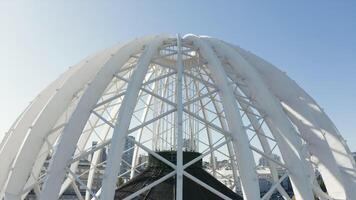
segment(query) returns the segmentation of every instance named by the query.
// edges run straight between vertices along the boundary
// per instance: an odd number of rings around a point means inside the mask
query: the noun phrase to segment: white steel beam
[[[177,147],[176,156],[177,160],[176,181],[176,200],[183,200],[183,95],[183,85],[182,81],[183,77],[184,66],[182,58],[182,53],[181,38],[179,34],[177,37],[177,46],[178,50],[177,55],[177,66],[176,64],[177,72],[176,95],[176,102],[177,106],[175,127],[175,136],[173,137],[177,137]]]
[[[292,120],[300,130],[309,145],[308,148],[312,155],[317,158],[319,162],[318,166],[325,182],[329,194],[335,198],[344,198],[345,193],[344,189],[346,189],[347,199],[356,196],[356,191],[352,188],[356,187],[356,170],[355,162],[351,155],[350,151],[332,122],[320,107],[309,95],[284,73],[271,64],[251,53],[234,46],[234,49],[250,63],[261,75],[265,83],[279,100],[294,110],[294,116],[299,120]],[[352,169],[346,172],[344,169]],[[326,146],[325,141],[328,143]],[[335,163],[340,167],[338,168]]]
[[[85,62],[87,67],[79,67],[72,76],[68,77],[64,83],[60,87],[56,88],[55,92],[46,105],[42,108],[41,113],[36,119],[31,128],[28,135],[21,146],[21,149],[18,153],[14,162],[11,173],[9,173],[9,178],[4,188],[5,190],[5,199],[7,194],[11,194],[11,196],[17,196],[19,199],[22,190],[25,185],[34,165],[37,156],[45,140],[45,138],[60,117],[69,105],[77,92],[84,87],[87,82],[91,80],[96,73],[101,68],[101,64],[105,62],[110,57],[106,54],[102,54],[96,59],[92,59],[91,62]]]
[[[93,156],[90,167],[87,181],[87,185],[86,183],[88,189],[91,190],[93,182],[95,177],[95,173],[97,172],[97,166],[96,166],[98,162],[103,151],[103,149],[101,149],[97,151],[93,154]],[[89,191],[87,189],[85,196],[85,200],[89,200],[91,195]]]
[[[122,153],[124,149],[124,145],[125,139],[128,133],[128,130],[133,112],[136,105],[137,98],[142,84],[149,66],[150,62],[153,57],[157,52],[159,46],[163,41],[166,37],[156,37],[146,48],[143,54],[140,58],[137,65],[132,77],[135,77],[128,83],[127,90],[128,91],[123,100],[120,109],[117,121],[115,125],[114,131],[111,144],[109,151],[107,163],[103,179],[102,191],[100,199],[104,200],[114,198],[115,187],[117,179],[117,174],[119,173]]]
[[[52,199],[56,199],[58,196],[62,180],[65,175],[67,163],[74,152],[79,138],[85,125],[91,114],[91,110],[97,103],[105,89],[119,69],[125,64],[132,54],[139,52],[142,47],[150,37],[146,38],[143,38],[127,44],[114,55],[112,55],[108,62],[103,66],[86,90],[71,117],[63,132],[55,152],[53,156],[49,167],[48,174],[39,199],[43,200]]]
[[[74,154],[75,155],[74,159],[70,162],[71,164],[70,169],[72,172],[76,172],[80,159],[84,157],[85,156],[87,156],[91,153],[85,152],[83,152],[83,150],[87,144],[87,143],[89,139],[95,131],[95,127],[100,120],[101,118],[101,115],[104,114],[110,105],[110,101],[108,101],[109,104],[104,106],[104,109],[100,111],[100,114],[96,112],[95,112],[96,115],[100,117],[96,118],[89,133],[84,134],[81,136],[77,145],[77,149]],[[71,183],[73,179],[69,176],[62,184],[59,196],[61,196],[69,186]],[[108,135],[111,128],[110,125],[109,127],[105,127],[105,130],[103,130],[104,134],[103,135],[103,141],[102,141],[105,145],[97,145],[94,149],[96,150],[100,147],[102,148],[107,144],[105,144],[106,138]],[[114,108],[110,111],[112,115],[116,116],[118,111],[118,108]],[[126,84],[121,84],[118,89],[120,89]],[[94,152],[92,148],[91,152]],[[88,180],[90,176],[90,174],[89,173]]]
[[[236,157],[234,151],[233,147],[232,142],[228,142],[227,145],[229,156],[228,156],[230,159],[233,172],[234,181],[236,190],[237,190],[237,185],[239,184],[238,169],[235,158]],[[220,104],[215,101],[215,98],[212,94],[210,97],[212,100],[213,106],[217,113],[221,113],[223,112],[223,108],[220,105]],[[228,130],[228,125],[226,124],[226,120],[222,119],[221,115],[220,117],[219,115],[219,119],[222,129],[224,130]],[[225,140],[227,140],[229,139],[228,135],[225,135]],[[207,87],[208,92],[211,92],[211,89]],[[200,76],[202,76],[201,74]]]
[[[242,108],[246,111],[246,115],[249,119],[259,140],[263,150],[268,156],[272,155],[272,150],[265,135],[266,135],[264,131],[261,127],[262,123],[260,124],[256,116],[251,114],[253,112],[251,108],[244,102],[239,101]],[[276,165],[272,160],[268,159],[268,162],[272,177],[272,178],[275,184],[278,180],[278,173],[276,167]],[[290,199],[288,195],[285,191],[281,186],[282,185],[278,184],[277,188],[281,195],[286,199]],[[240,93],[237,90],[238,94]]]
[[[278,142],[279,147],[284,160],[288,166],[288,169],[291,175],[291,181],[293,185],[295,195],[297,199],[302,199],[307,200],[313,198],[313,195],[310,178],[309,164],[304,158],[302,145],[297,133],[285,114],[282,108],[276,99],[268,90],[257,72],[238,54],[230,47],[219,41],[211,39],[210,41],[216,49],[219,55],[226,58],[237,74],[243,77],[248,86],[249,94],[256,102],[261,110],[260,113],[266,113],[265,121],[270,128],[275,138]]]
[[[30,105],[28,109],[22,115],[17,124],[13,129],[8,137],[3,140],[0,152],[1,165],[0,166],[0,186],[1,190],[4,189],[4,185],[7,178],[13,161],[16,155],[20,149],[19,147],[26,137],[27,131],[31,126],[34,120],[38,115],[46,104],[57,88],[69,77],[74,73],[77,68],[83,65],[79,65],[72,68],[62,75],[42,92],[40,94]]]
[[[195,182],[203,187],[216,195],[225,200],[232,200],[232,199],[228,197],[224,194],[215,189],[209,185],[198,179],[187,172],[184,171],[184,175],[188,178]]]
[[[139,162],[139,158],[138,151],[139,153],[139,148],[136,144],[134,148],[132,163],[131,164],[130,180],[131,179],[133,178],[135,174],[135,170],[138,162]],[[143,112],[142,119],[141,117],[141,122],[145,122],[149,112],[150,107],[152,103],[153,96],[151,94],[146,101],[146,106]],[[145,129],[141,128],[136,139],[138,143],[141,143],[142,135],[144,130]],[[153,91],[155,91],[157,89],[156,84],[157,83],[153,82]]]
[[[214,81],[218,88],[221,97],[229,128],[232,133],[231,135],[238,163],[239,172],[241,178],[241,182],[243,186],[243,190],[244,198],[251,200],[256,200],[260,199],[259,192],[259,188],[257,175],[255,169],[254,171],[255,165],[253,155],[249,147],[249,141],[245,131],[243,128],[243,123],[231,88],[228,83],[226,74],[224,73],[222,64],[221,63],[207,43],[197,37],[198,36],[189,35],[184,38],[192,41],[194,45],[198,47],[201,54],[208,62],[208,67],[212,74]]]
[[[176,174],[176,171],[175,170],[171,172],[159,179],[148,185],[141,189],[130,195],[124,199],[122,200],[129,200],[133,199],[141,194],[146,191],[150,189],[167,180]]]
[[[203,95],[197,94],[199,95],[198,97],[187,102],[183,104],[185,106],[191,104],[192,102],[199,101],[199,103],[202,109],[203,117],[203,118],[207,119],[208,115],[208,113],[204,107],[202,100],[202,99],[206,97],[211,97],[215,92],[216,94],[217,90],[213,90],[212,92],[209,92]],[[212,140],[213,142],[211,130],[209,129],[208,125],[205,124],[206,134],[207,132],[208,145],[211,149],[213,147]],[[216,166],[215,153],[216,152],[212,151],[210,156],[211,156],[212,165],[213,169],[213,176],[216,177]],[[195,86],[199,85],[195,82],[194,82]]]

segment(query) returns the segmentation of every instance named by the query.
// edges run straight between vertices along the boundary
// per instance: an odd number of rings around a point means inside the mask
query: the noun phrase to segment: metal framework
[[[212,176],[225,177],[217,170],[215,157],[223,157],[229,160],[232,171],[232,189],[243,194],[245,200],[269,199],[277,190],[285,199],[291,199],[281,185],[284,178],[290,177],[296,200],[311,200],[315,194],[319,199],[354,199],[356,195],[356,165],[344,140],[328,117],[312,98],[287,76],[271,64],[249,52],[220,40],[208,37],[189,34],[183,37],[166,35],[148,36],[115,46],[87,58],[67,71],[40,93],[19,117],[4,138],[0,147],[0,199],[17,200],[24,199],[32,190],[39,200],[59,199],[68,188],[73,188],[78,199],[113,199],[118,178],[125,176],[134,177],[144,163],[139,162],[139,155],[150,154],[173,168],[173,172],[134,193],[124,200],[132,199],[176,174],[176,200],[183,200],[183,175],[224,199],[230,199],[184,170],[202,158],[210,163]],[[261,157],[267,158],[274,186],[261,198],[255,160]],[[177,165],[173,164],[157,154],[159,150],[177,150]],[[182,151],[200,151],[202,155],[187,164],[183,163]],[[316,173],[321,175],[328,193],[322,191],[316,181]],[[88,159],[90,166],[84,173],[78,169],[82,159]],[[131,163],[123,159],[123,154],[133,151],[133,158]],[[100,161],[100,154],[109,149],[106,161]],[[125,140],[135,143],[131,149],[125,149]],[[277,168],[287,171],[282,177],[278,176]],[[98,180],[99,189],[93,189],[93,183]],[[277,160],[272,154],[279,154],[283,160]],[[91,146],[91,141],[97,141],[96,146]],[[85,196],[79,191],[85,188]]]

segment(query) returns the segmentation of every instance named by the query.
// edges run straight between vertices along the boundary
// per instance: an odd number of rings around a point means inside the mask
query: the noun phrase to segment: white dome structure
[[[232,175],[226,178],[233,183],[228,186],[248,200],[270,199],[273,193],[278,193],[285,199],[291,199],[280,183],[289,176],[296,200],[311,200],[316,196],[320,199],[356,199],[356,166],[349,148],[329,118],[311,97],[291,79],[270,63],[239,47],[214,38],[189,34],[183,37],[164,35],[142,37],[126,43],[120,44],[89,57],[72,67],[40,93],[19,117],[1,142],[0,151],[0,199],[15,200],[25,199],[30,193],[39,200],[61,199],[66,190],[72,187],[78,199],[114,199],[118,178],[124,177],[128,180],[136,176],[139,170],[145,163],[144,155],[150,155],[170,166],[174,170],[166,176],[138,190],[124,199],[133,199],[171,177],[176,176],[176,200],[182,200],[183,175],[223,199],[231,199],[184,170],[200,158],[208,165],[206,170],[219,180],[227,175],[221,174],[218,168],[218,160],[227,160]],[[257,167],[258,160],[261,156],[267,159],[272,185],[261,197]],[[177,152],[177,162],[172,164],[156,152],[172,149]],[[183,151],[195,151],[201,153],[200,157],[183,164]],[[317,182],[319,174],[324,182],[327,192],[323,191]],[[130,161],[124,159],[124,155],[128,152],[132,152]],[[87,170],[80,170],[82,160],[87,164]],[[100,158],[103,153],[107,154],[105,159]],[[133,144],[127,148],[127,140]]]

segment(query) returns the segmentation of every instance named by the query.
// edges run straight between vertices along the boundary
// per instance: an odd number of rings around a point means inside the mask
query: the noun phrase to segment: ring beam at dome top
[[[329,118],[315,101],[291,79],[277,68],[261,58],[239,47],[214,38],[189,34],[182,37],[163,34],[138,38],[115,46],[88,57],[64,73],[41,92],[18,118],[1,143],[0,150],[0,199],[18,200],[30,197],[42,200],[63,198],[70,189],[77,199],[114,199],[120,192],[117,180],[133,181],[147,164],[142,157],[149,155],[168,166],[171,171],[146,186],[126,195],[124,199],[133,199],[147,195],[158,185],[174,179],[175,199],[180,200],[187,197],[183,190],[187,179],[220,199],[231,199],[232,197],[191,173],[190,166],[202,159],[207,172],[247,200],[269,199],[277,193],[286,200],[292,197],[281,183],[288,176],[296,199],[310,200],[316,196],[322,199],[353,199],[356,195],[356,165],[344,140]],[[259,158],[266,158],[271,185],[267,191],[262,192],[256,163]],[[228,160],[229,174],[222,174],[218,167],[218,160]],[[188,151],[198,152],[200,156],[186,163],[183,156]],[[162,155],[166,151],[176,152],[176,160],[172,162]],[[326,192],[319,185],[320,176],[325,184]]]

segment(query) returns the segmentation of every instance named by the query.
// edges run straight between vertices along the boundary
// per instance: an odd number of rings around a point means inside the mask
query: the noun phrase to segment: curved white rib
[[[239,182],[238,171],[238,165],[237,167],[236,162],[233,158],[235,157],[235,153],[234,151],[232,142],[231,141],[227,143],[227,147],[230,158],[232,169],[232,171],[234,179],[235,189],[236,191],[238,187],[241,187],[240,185],[238,186]],[[223,109],[219,103],[218,105],[212,95],[211,94],[209,98],[213,99],[213,104],[214,108],[217,112],[218,113],[222,113],[223,111]],[[223,120],[219,115],[219,120],[220,124],[223,129],[223,130],[228,131],[228,125],[227,125],[225,120]],[[207,118],[207,114],[208,114],[204,108],[202,112],[206,113],[204,117]],[[207,127],[207,134],[209,134],[210,127]],[[211,90],[208,86],[207,88],[208,92],[211,92]],[[229,139],[226,135],[224,140],[228,140]],[[202,78],[201,74],[200,77],[201,78]],[[213,157],[214,158],[214,154]],[[214,160],[216,159],[212,159]]]
[[[212,74],[214,81],[218,88],[221,96],[223,105],[226,115],[229,128],[236,155],[238,164],[239,172],[241,179],[242,187],[244,198],[252,200],[260,199],[258,181],[256,171],[254,170],[255,164],[253,156],[251,151],[249,147],[249,141],[245,131],[243,128],[243,125],[236,102],[234,99],[233,93],[229,85],[226,77],[227,77],[219,60],[215,55],[212,50],[203,40],[196,37],[197,36],[189,35],[183,39],[191,40],[195,46],[199,48],[201,54],[208,62],[208,66]]]
[[[262,112],[266,114],[265,120],[274,131],[271,131],[278,142],[281,153],[290,173],[291,181],[294,187],[294,192],[297,199],[302,199],[307,200],[313,198],[313,193],[310,184],[308,170],[309,166],[300,153],[302,149],[301,141],[298,137],[296,132],[293,127],[287,119],[281,107],[267,89],[259,75],[245,60],[230,47],[221,42],[211,39],[210,41],[216,49],[217,53],[226,58],[237,74],[239,74],[245,81],[249,90],[251,98],[255,100]]]
[[[68,70],[42,92],[38,96],[31,104],[29,108],[25,112],[11,133],[6,139],[3,143],[0,154],[1,163],[0,168],[0,188],[3,189],[6,180],[8,176],[11,165],[14,160],[17,153],[20,149],[20,147],[26,136],[27,131],[31,126],[34,120],[48,101],[51,96],[60,85],[70,76],[74,73],[75,67]]]
[[[318,160],[319,169],[322,175],[329,193],[333,198],[347,198],[344,189],[346,189],[347,196],[350,198],[355,196],[356,181],[355,180],[356,174],[355,170],[339,173],[345,169],[354,169],[354,161],[347,146],[342,142],[341,137],[329,119],[312,98],[307,94],[293,81],[277,68],[267,62],[256,56],[239,48],[236,48],[254,68],[256,68],[270,89],[284,104],[291,116],[291,118],[301,131],[309,144],[308,149]],[[336,163],[340,166],[339,170]]]
[[[21,191],[20,188],[23,188],[31,172],[37,156],[41,148],[45,141],[45,139],[58,120],[70,103],[77,92],[95,75],[102,65],[102,64],[106,59],[108,55],[106,54],[102,54],[90,62],[84,62],[86,67],[79,67],[63,84],[50,99],[46,105],[42,110],[41,113],[34,123],[15,160],[13,168],[6,186],[5,199],[8,196],[14,199],[19,199]]]
[[[66,174],[66,163],[68,162],[76,147],[77,142],[94,106],[98,101],[102,93],[111,80],[114,74],[124,65],[131,55],[139,51],[148,39],[146,37],[127,44],[122,48],[118,50],[116,54],[112,56],[106,64],[102,67],[85,92],[82,97],[63,132],[56,150],[51,161],[47,176],[40,198],[44,200],[49,199],[56,199],[60,189],[62,178]]]
[[[80,152],[84,150],[90,138],[95,130],[93,129],[88,133],[84,134],[80,137],[78,142],[76,152],[75,150],[74,155],[76,155],[80,153]],[[60,197],[71,184],[73,181],[73,177],[71,176],[69,176],[63,183],[61,187],[61,189],[59,195]],[[80,161],[75,161],[77,162],[72,163],[69,169],[73,172],[76,172]],[[110,128],[111,127],[107,127],[103,132],[102,139],[105,141],[109,134]],[[116,116],[117,112],[118,109],[113,109],[110,111],[111,115]],[[101,115],[105,113],[105,109],[109,106],[105,105],[104,108],[99,114],[101,114]],[[94,123],[92,123],[92,126],[96,126],[96,125],[100,120],[101,119],[96,119]],[[118,86],[119,91],[121,89],[126,85],[123,83]],[[90,176],[89,174],[88,178],[88,180]],[[116,52],[111,52],[113,53],[117,52],[115,51]]]
[[[244,102],[239,101],[240,104],[243,109],[247,111],[246,114],[249,119],[251,123],[251,124],[256,132],[258,138],[262,147],[264,152],[268,155],[272,155],[272,150],[265,135],[265,134],[264,130],[260,127],[260,125],[256,116],[251,114],[252,113],[253,113],[252,109]],[[272,178],[275,184],[276,183],[277,183],[279,179],[278,174],[276,167],[276,164],[270,160],[268,162],[271,173]],[[280,193],[285,199],[290,199],[288,195],[285,191],[280,184],[278,184],[277,189]],[[238,95],[242,96],[242,94],[238,93]]]
[[[42,148],[39,153],[35,163],[32,169],[31,176],[28,180],[24,188],[28,190],[36,181],[41,171],[42,167],[44,163],[47,158],[49,151],[50,148],[52,148],[59,135],[61,134],[61,131],[55,131],[55,133],[51,133],[48,137],[47,135],[46,141],[43,145]],[[74,110],[76,105],[71,105],[71,110],[67,110],[62,116],[61,119],[59,119],[54,127],[58,127],[63,125],[68,122],[67,121],[66,116],[70,116],[73,111]],[[116,52],[119,47],[120,49],[120,45],[118,45],[114,47],[106,50],[100,53],[101,56],[105,54],[111,54]],[[93,59],[97,59],[99,55],[98,53],[96,56],[88,59],[88,60]],[[81,143],[83,144],[78,146],[81,150],[86,143]],[[83,68],[87,67],[86,65],[82,65]],[[72,180],[71,178],[69,183],[69,185]],[[71,169],[73,168],[71,165]],[[86,62],[88,61],[83,61]]]
[[[131,165],[130,178],[132,178],[135,176],[135,172],[137,165],[139,161],[139,157],[138,152],[139,152],[139,148],[136,144],[134,147],[133,153],[133,157]],[[146,121],[147,115],[148,117],[149,109],[149,108],[152,103],[153,97],[151,94],[146,101],[146,105],[147,105],[144,110],[143,113],[141,121],[143,122]],[[144,129],[141,129],[136,139],[140,144],[141,142],[142,136]],[[154,82],[152,87],[153,91],[155,91],[157,87],[156,86],[156,82]],[[163,72],[159,73],[162,74],[162,73]]]
[[[128,133],[128,130],[133,112],[136,105],[137,98],[142,84],[149,66],[150,62],[153,57],[157,52],[159,47],[162,43],[164,39],[168,38],[161,36],[156,38],[147,46],[145,50],[141,56],[134,72],[132,76],[134,78],[128,83],[127,92],[122,102],[122,106],[120,107],[119,114],[114,130],[113,136],[111,140],[111,144],[108,155],[107,165],[104,173],[102,191],[100,199],[104,200],[109,199],[113,199],[114,195],[117,178],[115,175],[119,174],[122,153],[124,150],[125,139]]]

